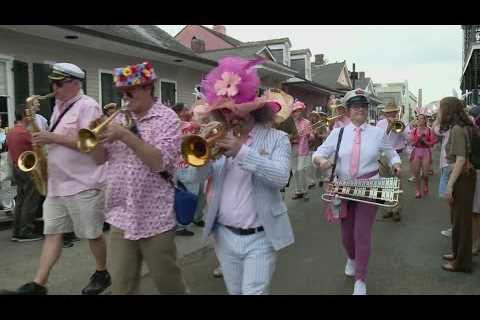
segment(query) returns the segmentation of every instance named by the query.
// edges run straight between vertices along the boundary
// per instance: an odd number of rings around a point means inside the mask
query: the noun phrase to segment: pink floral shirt
[[[130,240],[137,240],[154,236],[170,230],[176,225],[176,221],[173,209],[174,189],[158,172],[154,172],[126,145],[122,142],[117,141],[106,146],[108,164],[107,169],[107,183],[105,209],[106,221],[112,225],[124,231],[124,238]],[[174,112],[157,101],[144,117],[139,119],[133,114],[141,139],[147,143],[161,150],[166,170],[174,177],[175,166],[178,164],[180,137],[180,120]],[[116,118],[123,121],[122,116]]]
[[[297,131],[301,133],[301,135],[299,135],[298,144],[294,146],[297,148],[298,155],[301,156],[307,156],[309,153],[309,140],[313,140],[313,134],[310,121],[304,118],[300,118],[300,119],[295,121],[295,126],[296,124]]]

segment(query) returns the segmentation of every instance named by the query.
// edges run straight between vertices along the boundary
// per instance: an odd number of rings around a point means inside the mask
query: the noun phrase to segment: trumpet
[[[302,135],[300,134],[304,132],[303,131],[311,128],[314,131],[326,126],[326,127],[330,127],[335,120],[340,117],[342,116],[340,115],[338,115],[336,116],[320,120],[313,124],[308,128],[303,129],[298,131],[297,135]]]
[[[215,146],[216,141],[224,137],[227,133],[227,126],[221,122],[217,121],[212,121],[201,130],[199,134],[192,134],[184,136],[181,143],[181,152],[184,159],[190,166],[199,167],[206,165],[210,159],[215,159],[220,155],[222,151],[219,147]]]
[[[126,124],[123,124],[124,127],[130,129],[133,127],[133,120],[129,109],[119,108],[105,120],[93,129],[89,129],[85,128],[80,129],[78,135],[77,147],[80,152],[85,153],[89,153],[95,149],[99,142],[99,133],[106,128],[106,127],[115,117],[121,113],[125,115],[126,120]],[[116,107],[116,103],[110,103],[105,106],[104,109],[107,109],[111,107]]]

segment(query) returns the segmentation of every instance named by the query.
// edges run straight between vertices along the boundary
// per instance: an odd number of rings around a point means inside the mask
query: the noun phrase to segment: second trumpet
[[[121,113],[125,114],[126,122],[123,126],[131,130],[133,123],[132,118],[130,112],[126,109],[122,109],[120,108],[108,117],[108,118],[93,129],[89,129],[85,128],[80,129],[78,135],[77,147],[80,152],[85,153],[89,153],[95,149],[99,142],[99,135],[107,126],[112,121]],[[103,108],[105,109],[108,106],[112,106],[116,104],[109,104]]]

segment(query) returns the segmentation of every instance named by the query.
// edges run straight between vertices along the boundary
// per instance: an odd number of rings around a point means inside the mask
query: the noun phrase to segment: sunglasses
[[[54,84],[59,88],[61,88],[64,84],[69,83],[74,81],[74,79],[68,79],[66,80],[52,80],[49,82],[53,85]]]

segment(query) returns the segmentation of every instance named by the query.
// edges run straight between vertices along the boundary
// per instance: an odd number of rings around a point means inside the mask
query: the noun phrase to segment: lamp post
[[[353,63],[353,66],[352,71],[350,75],[350,79],[352,80],[353,89],[355,89],[355,80],[359,79],[358,78],[358,74],[355,70],[355,63]]]

